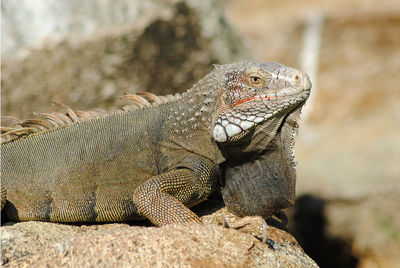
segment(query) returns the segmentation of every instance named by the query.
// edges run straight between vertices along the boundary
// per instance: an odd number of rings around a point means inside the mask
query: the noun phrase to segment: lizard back
[[[166,119],[170,104],[151,109],[147,108],[105,115],[88,121],[84,121],[47,131],[38,135],[34,134],[6,143],[2,145],[2,184],[7,190],[7,198],[12,206],[6,209],[8,218],[12,220],[47,220],[64,222],[83,221],[120,221],[135,218],[137,212],[132,199],[132,192],[147,179],[164,171],[167,166],[168,156],[162,154],[160,149]]]

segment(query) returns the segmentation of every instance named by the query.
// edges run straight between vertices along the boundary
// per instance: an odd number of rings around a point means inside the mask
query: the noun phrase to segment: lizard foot
[[[207,218],[203,218],[203,223],[209,223],[221,225],[226,228],[231,228],[239,230],[241,232],[247,233],[259,239],[264,243],[274,250],[278,248],[278,245],[273,240],[268,238],[268,225],[264,218],[260,216],[247,216],[242,218],[235,215],[230,212],[225,208],[222,208],[211,216]]]

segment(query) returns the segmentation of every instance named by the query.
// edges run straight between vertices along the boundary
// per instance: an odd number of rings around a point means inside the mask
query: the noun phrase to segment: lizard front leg
[[[198,156],[189,156],[184,159],[182,164],[175,168],[150,179],[135,190],[133,197],[134,202],[140,215],[145,217],[158,226],[164,225],[172,223],[201,222],[198,216],[190,210],[187,206],[192,206],[204,200],[213,191],[217,181],[216,165],[206,158]]]

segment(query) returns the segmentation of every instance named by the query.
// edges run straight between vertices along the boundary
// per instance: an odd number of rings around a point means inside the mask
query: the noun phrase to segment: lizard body
[[[36,220],[60,222],[93,222],[122,221],[146,217],[158,226],[178,222],[200,222],[199,218],[188,208],[200,202],[217,189],[221,170],[236,163],[246,169],[246,157],[262,155],[280,131],[285,118],[304,103],[309,94],[311,86],[306,73],[275,63],[243,63],[219,66],[182,95],[160,97],[147,93],[140,95],[127,95],[136,103],[135,107],[105,114],[93,111],[75,112],[64,106],[66,113],[40,114],[45,119],[19,121],[14,128],[4,128],[1,164],[2,184],[2,212],[11,220],[17,221]],[[225,195],[227,204],[232,199],[229,195]]]

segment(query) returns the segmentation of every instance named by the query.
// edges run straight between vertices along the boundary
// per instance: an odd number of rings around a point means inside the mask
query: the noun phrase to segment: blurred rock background
[[[11,115],[21,118],[31,117],[31,111],[45,112],[54,109],[48,104],[52,101],[64,102],[79,110],[97,107],[111,109],[121,106],[119,99],[123,92],[149,91],[162,94],[185,90],[211,69],[213,63],[226,63],[244,59],[253,59],[259,61],[275,61],[306,70],[311,74],[314,85],[311,101],[306,109],[296,146],[298,165],[297,199],[296,206],[288,210],[290,217],[289,228],[307,253],[322,267],[396,267],[400,266],[400,115],[400,3],[396,0],[373,0],[280,1],[276,0],[164,1],[62,1],[47,0],[35,1],[12,1],[3,0],[1,4],[2,20],[2,45],[1,110],[3,115]]]
[[[212,69],[212,64],[234,61],[247,58],[242,47],[241,38],[235,34],[226,21],[221,8],[218,8],[216,1],[175,0],[161,1],[97,0],[81,2],[77,0],[69,1],[46,0],[17,2],[5,0],[1,2],[2,20],[2,110],[3,114],[26,118],[31,116],[32,111],[48,111],[52,101],[65,103],[79,109],[102,107],[108,109],[121,107],[119,99],[124,91],[131,92],[150,91],[157,94],[164,94],[186,90]]]
[[[307,42],[318,42],[318,38],[310,37],[307,32],[319,23],[320,31],[319,43],[311,46],[320,50],[311,53],[318,58],[316,66],[312,66],[314,89],[296,145],[296,154],[298,162],[297,205],[289,211],[292,216],[289,222],[290,229],[308,254],[322,267],[400,267],[400,149],[400,2],[392,0],[372,1],[367,0],[287,1],[238,0],[225,2],[227,14],[258,60],[276,61],[301,68],[306,65],[301,55],[311,45]]]

